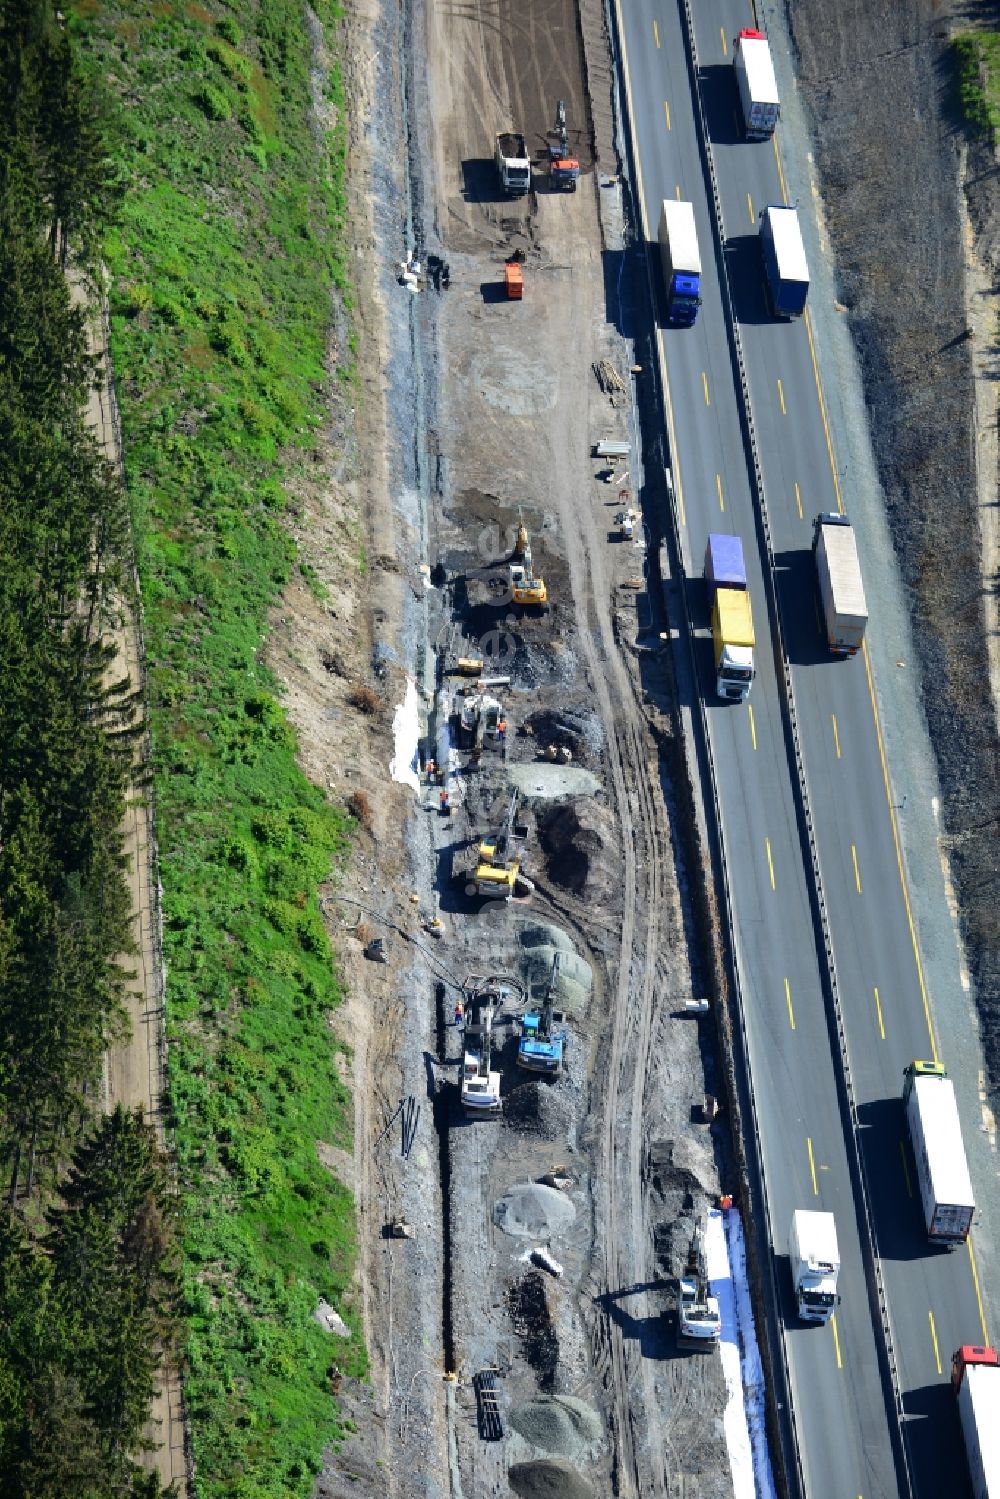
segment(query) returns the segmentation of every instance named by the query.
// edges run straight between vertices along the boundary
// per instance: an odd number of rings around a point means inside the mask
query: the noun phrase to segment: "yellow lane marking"
[[[880,758],[896,857],[897,867],[915,962],[919,987],[928,1034],[932,1061],[938,1062],[939,1058],[920,952],[904,870],[900,841],[888,773],[888,768],[882,735],[867,644],[863,640],[862,648]]]
[[[682,490],[679,478],[679,469],[676,448],[671,447],[671,452],[673,460],[673,469],[675,488],[675,493],[678,503],[680,524],[682,528],[686,528],[686,514]]]
[[[769,872],[771,888],[775,891],[776,887],[774,869],[771,847],[769,838],[765,838],[766,854]]]
[[[843,1363],[840,1342],[835,1313],[830,1318],[834,1341],[836,1361],[838,1369],[843,1369]]]
[[[703,386],[703,390],[704,402],[706,406],[710,405],[710,398],[709,387],[706,374],[703,370],[701,374],[701,378]]]
[[[664,101],[664,106],[666,122],[666,127],[669,132],[672,129],[671,120],[671,114],[668,101]]]
[[[913,1193],[905,1146],[902,1138],[899,1143],[904,1179],[908,1196],[912,1199]]]
[[[785,182],[776,135],[772,135],[772,142],[783,200],[787,205],[787,192]]]
[[[883,1016],[878,988],[876,986],[873,991],[881,1039],[885,1041],[886,1037]]]
[[[724,27],[720,26],[720,32],[723,54],[724,56],[728,55],[727,40]]]
[[[681,190],[679,184],[675,188],[675,197],[677,201],[681,201]]]
[[[785,976],[784,983],[785,994],[790,1026],[793,1031],[795,1030],[795,1021],[789,981]]]
[[[812,1185],[814,1195],[818,1197],[818,1188],[813,1147],[811,1137],[807,1137],[807,1147]]]
[[[746,195],[747,199],[748,214],[750,222],[754,223],[754,218],[751,194],[748,191]]]
[[[716,482],[720,511],[724,512],[725,508],[721,478],[717,472],[716,477]]]
[[[756,752],[757,744],[754,715],[752,705],[748,702],[747,704],[752,744],[753,748]]]
[[[836,715],[831,713],[831,721],[836,754],[837,759],[841,759],[841,749],[839,737],[839,733]]]
[[[856,886],[858,894],[862,894],[862,886],[856,847],[852,842],[851,849],[853,866]]]
[[[778,379],[777,384],[778,393],[782,414],[786,415],[787,413],[783,389],[783,385],[781,379]]]
[[[660,47],[660,38],[657,20],[653,19],[653,30],[655,46],[659,49]]]
[[[798,482],[796,482],[794,487],[799,518],[804,520],[804,514],[800,489]]]
[[[970,1265],[978,1307],[983,1345],[989,1346],[989,1339],[981,1290],[976,1261],[971,1235],[966,1241],[968,1250]]]
[[[937,1335],[935,1321],[932,1310],[928,1309],[928,1314],[929,1324],[936,1365],[938,1375],[940,1376],[943,1372]]]

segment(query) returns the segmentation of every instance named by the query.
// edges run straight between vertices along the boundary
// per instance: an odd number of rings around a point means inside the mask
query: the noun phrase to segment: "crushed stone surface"
[[[556,1395],[547,1397],[543,1396],[511,1411],[509,1419],[512,1427],[529,1442],[547,1452],[570,1458],[580,1457],[588,1447],[602,1438],[602,1419],[591,1406],[572,1396]]]
[[[508,1475],[512,1492],[524,1499],[594,1499],[595,1491],[589,1480],[568,1462],[560,1459],[544,1459],[538,1461],[517,1463],[512,1466]]]
[[[513,1236],[528,1238],[546,1238],[567,1230],[576,1218],[576,1209],[571,1200],[558,1190],[536,1183],[525,1183],[514,1186],[495,1204],[494,1221],[501,1230]]]

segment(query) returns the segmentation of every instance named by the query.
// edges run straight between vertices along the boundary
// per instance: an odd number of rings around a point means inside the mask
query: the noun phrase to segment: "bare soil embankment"
[[[996,450],[976,428],[976,381],[995,381],[995,317],[970,322],[964,279],[963,191],[975,239],[974,251],[996,284],[1000,263],[1000,174],[990,145],[970,140],[958,111],[949,41],[955,30],[975,24],[1000,28],[1000,4],[985,1],[901,0],[876,5],[864,0],[832,6],[825,0],[800,0],[788,9],[803,97],[813,117],[827,226],[837,262],[840,292],[860,356],[875,453],[920,655],[923,699],[940,778],[947,843],[977,999],[994,1109],[1000,1089],[1000,868],[996,833],[1000,819],[1000,748],[989,682],[986,604],[997,583],[996,558],[984,565],[980,506],[996,504],[996,471],[985,455]],[[988,404],[996,422],[996,391]]]

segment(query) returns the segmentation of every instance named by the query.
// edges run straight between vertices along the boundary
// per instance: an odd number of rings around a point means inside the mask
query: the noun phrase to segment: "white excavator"
[[[501,1113],[500,1084],[501,1080],[500,1070],[492,1068],[492,1031],[495,1002],[493,993],[489,992],[480,998],[478,1003],[470,995],[465,1027],[461,1093],[462,1104],[467,1113],[475,1117],[486,1117]]]
[[[721,1333],[721,1315],[718,1299],[711,1294],[704,1257],[701,1225],[699,1224],[691,1240],[686,1268],[678,1283],[678,1343],[685,1348],[710,1352],[719,1344]]]

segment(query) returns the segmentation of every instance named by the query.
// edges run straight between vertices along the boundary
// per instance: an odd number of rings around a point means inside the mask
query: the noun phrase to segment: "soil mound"
[[[614,824],[610,812],[590,798],[578,798],[568,803],[538,813],[538,835],[548,874],[553,883],[588,901],[606,901],[611,889],[611,863],[617,856]]]
[[[599,1416],[593,1408],[575,1397],[555,1395],[539,1398],[510,1412],[510,1424],[528,1441],[545,1451],[565,1457],[579,1457],[602,1436],[602,1424]]]
[[[568,1462],[560,1459],[544,1459],[534,1462],[515,1463],[509,1471],[508,1478],[512,1492],[524,1499],[594,1499],[595,1491],[589,1480]]]
[[[571,1099],[560,1087],[536,1080],[519,1086],[504,1098],[504,1115],[506,1123],[522,1133],[535,1135],[544,1139],[566,1138],[573,1123],[573,1111]]]
[[[576,1211],[574,1204],[559,1190],[537,1183],[524,1183],[513,1186],[494,1206],[494,1221],[500,1229],[513,1236],[543,1240],[568,1228],[575,1221]]]
[[[508,1301],[513,1329],[521,1344],[522,1356],[536,1374],[540,1388],[548,1393],[552,1390],[559,1352],[558,1340],[548,1306],[546,1281],[538,1271],[531,1271],[512,1285],[508,1293]]]

